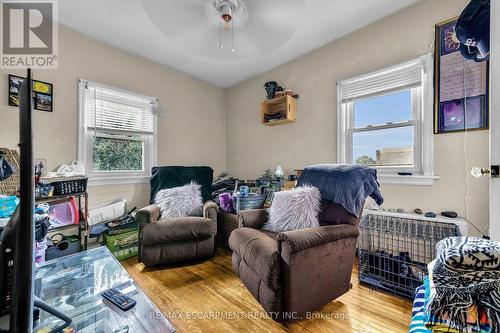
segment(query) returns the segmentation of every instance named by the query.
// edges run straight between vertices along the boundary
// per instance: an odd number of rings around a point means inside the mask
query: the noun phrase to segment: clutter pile
[[[136,207],[126,211],[126,199],[119,199],[112,202],[100,205],[92,209],[89,213],[89,223],[91,226],[90,238],[95,238],[98,243],[103,236],[103,242],[114,256],[120,260],[138,255],[138,224],[135,218]]]
[[[417,289],[417,296],[414,302],[413,316],[409,332],[498,332],[500,328],[500,293],[500,243],[480,238],[470,237],[451,237],[440,241],[437,245],[437,258],[428,265],[429,275],[424,281],[424,285]]]
[[[54,195],[66,195],[78,193],[86,191],[88,177],[85,175],[84,166],[77,161],[74,161],[67,165],[62,165],[54,172],[47,172],[39,176],[40,181],[37,184],[37,188],[34,194],[38,197],[48,197]]]
[[[238,179],[233,177],[226,172],[223,172],[218,176],[214,178],[212,186],[212,196],[216,202],[217,203],[219,203],[218,198],[221,193],[228,192],[233,192],[235,188],[237,185]]]
[[[48,246],[46,237],[50,226],[49,205],[44,203],[45,204],[39,204],[35,209],[35,265],[37,266],[44,262],[45,258],[46,250]]]
[[[291,96],[297,99],[299,98],[299,95],[295,93],[292,89],[287,89],[281,86],[275,81],[268,81],[264,83],[264,88],[266,92],[266,96],[268,100],[285,96],[286,95]]]
[[[216,177],[212,185],[213,191],[212,195],[215,202],[219,205],[222,212],[229,213],[237,213],[242,210],[257,209],[270,206],[274,193],[281,190],[281,186],[282,180],[268,169],[264,173],[261,177],[255,180],[240,180],[232,176],[225,172]],[[280,173],[283,173],[282,168]]]

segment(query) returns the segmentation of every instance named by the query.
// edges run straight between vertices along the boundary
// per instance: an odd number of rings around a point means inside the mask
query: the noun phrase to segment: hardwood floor
[[[356,267],[352,276],[353,288],[347,293],[314,313],[315,317],[294,323],[280,324],[267,317],[260,305],[247,290],[231,268],[231,252],[219,249],[215,257],[207,261],[180,266],[149,269],[138,263],[136,257],[121,262],[124,267],[167,318],[171,320],[179,332],[212,332],[216,333],[225,332],[338,332],[346,333],[353,332],[373,333],[378,332],[388,333],[407,332],[411,316],[411,302],[377,291],[371,291],[369,287],[358,284]]]

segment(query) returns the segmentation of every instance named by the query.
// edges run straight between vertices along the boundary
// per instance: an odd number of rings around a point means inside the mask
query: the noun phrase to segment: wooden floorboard
[[[411,302],[382,292],[372,291],[369,287],[358,284],[356,267],[352,276],[353,287],[349,292],[315,312],[313,318],[286,324],[280,324],[267,317],[259,304],[247,290],[231,268],[231,252],[218,249],[216,256],[206,261],[180,266],[170,266],[152,269],[144,267],[134,257],[121,262],[124,267],[165,316],[170,319],[179,332],[195,333],[200,332],[304,332],[308,333],[325,332],[337,332],[390,333],[407,332],[411,316]]]

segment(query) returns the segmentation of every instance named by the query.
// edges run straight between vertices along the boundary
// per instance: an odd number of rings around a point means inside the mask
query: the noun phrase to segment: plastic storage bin
[[[113,220],[126,214],[126,199],[118,199],[108,203],[102,204],[97,206],[93,208],[89,211],[89,225],[93,225]]]
[[[0,218],[8,218],[13,215],[14,212],[19,202],[19,199],[15,196],[6,196],[4,197],[0,197]]]
[[[139,235],[138,230],[131,231],[116,235],[112,235],[104,234],[104,241],[106,245],[110,251],[118,260],[121,260],[138,255],[138,237]]]
[[[237,213],[244,210],[257,209],[263,208],[264,203],[266,199],[267,195],[261,195],[252,193],[245,196],[238,195],[234,197],[233,196],[234,204]]]

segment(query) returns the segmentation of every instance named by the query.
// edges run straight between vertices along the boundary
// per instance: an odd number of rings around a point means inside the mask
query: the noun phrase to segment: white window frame
[[[147,183],[151,176],[151,168],[157,164],[157,117],[153,115],[153,134],[144,135],[143,170],[139,171],[92,171],[92,165],[94,130],[90,129],[87,122],[86,89],[89,84],[97,87],[101,87],[151,100],[152,103],[156,102],[156,98],[86,80],[78,79],[78,161],[85,166],[86,173],[89,177],[89,185],[93,186]],[[110,137],[121,136],[125,139],[131,139],[131,137],[120,131],[112,130],[106,130],[98,136],[103,136],[110,135]]]
[[[347,164],[353,164],[352,152],[353,133],[405,127],[414,125],[414,167],[394,166],[377,166],[379,182],[383,184],[402,185],[432,185],[439,177],[433,174],[433,88],[432,84],[433,64],[432,55],[426,55],[404,63],[338,83],[337,88],[338,109],[337,118],[338,133],[337,142],[337,157],[338,163]],[[409,121],[368,126],[360,128],[354,128],[354,103],[361,100],[399,92],[410,89],[412,97],[412,105],[413,119]],[[344,82],[361,80],[375,76],[383,78],[385,74],[397,69],[415,65],[422,65],[422,77],[420,85],[409,86],[393,86],[389,89],[381,84],[379,88],[371,89],[369,93],[360,95],[352,100],[342,101],[342,94],[341,87]],[[412,176],[402,176],[397,174],[401,172],[411,172]]]

